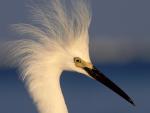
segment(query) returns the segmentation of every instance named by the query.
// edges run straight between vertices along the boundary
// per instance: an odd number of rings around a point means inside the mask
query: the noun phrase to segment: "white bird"
[[[60,86],[60,78],[61,74],[64,70],[71,71],[75,71],[81,73],[98,81],[105,85],[112,90],[121,96],[129,102],[134,105],[133,101],[131,99],[127,94],[95,68],[91,62],[89,55],[89,37],[88,30],[91,20],[91,14],[90,7],[87,0],[72,0],[70,1],[64,0],[64,3],[60,0],[42,1],[35,2],[30,5],[32,20],[32,24],[19,24],[13,25],[16,30],[27,38],[22,39],[8,42],[4,45],[7,50],[7,54],[5,51],[5,65],[10,65],[18,67],[18,68],[21,73],[22,77],[26,84],[29,92],[32,98],[38,109],[39,113],[68,113],[68,111],[64,99]]]

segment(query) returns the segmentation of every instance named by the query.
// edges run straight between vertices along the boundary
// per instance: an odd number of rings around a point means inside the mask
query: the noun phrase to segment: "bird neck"
[[[44,73],[42,77],[37,77],[37,76],[30,82],[29,87],[29,91],[34,101],[35,102],[40,113],[68,113],[66,105],[64,99],[61,89],[60,84],[60,76],[62,71],[58,69],[51,69],[50,72],[46,72],[45,74],[49,73],[51,75],[44,75]]]

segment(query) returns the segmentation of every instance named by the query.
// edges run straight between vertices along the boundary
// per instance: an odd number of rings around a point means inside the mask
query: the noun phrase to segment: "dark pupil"
[[[77,60],[75,61],[80,63],[80,60]]]

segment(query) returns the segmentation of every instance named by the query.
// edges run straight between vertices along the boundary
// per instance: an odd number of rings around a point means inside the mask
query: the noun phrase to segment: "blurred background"
[[[117,95],[97,82],[89,78],[83,76],[77,73],[68,72],[64,72],[61,81],[62,87],[67,105],[70,113],[150,113],[150,106],[149,108],[150,101],[150,36],[150,6],[149,8],[150,1],[146,0],[91,0],[92,12],[92,20],[90,30],[90,48],[91,58],[95,65],[112,80],[115,82],[131,96],[135,100],[136,107],[132,106]],[[16,69],[0,69],[0,113],[37,113],[36,107],[34,105],[24,85],[20,79],[19,74]],[[0,40],[10,40],[18,38],[14,32],[10,28],[10,24],[23,23],[29,23],[29,14],[28,9],[26,6],[28,0],[0,0]]]

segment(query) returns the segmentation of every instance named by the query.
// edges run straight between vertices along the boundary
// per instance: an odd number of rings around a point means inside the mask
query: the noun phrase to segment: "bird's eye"
[[[76,62],[81,63],[81,60],[77,59]]]
[[[77,58],[74,58],[74,61],[77,63],[81,63],[81,59]]]

